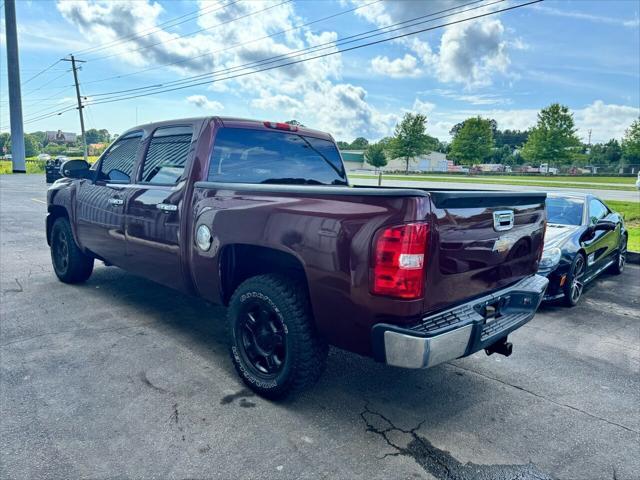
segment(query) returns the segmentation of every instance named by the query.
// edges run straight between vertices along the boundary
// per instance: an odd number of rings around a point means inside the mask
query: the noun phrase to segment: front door
[[[615,250],[617,246],[616,240],[618,236],[618,231],[606,231],[600,230],[594,232],[591,237],[586,238],[584,242],[584,247],[587,254],[587,272],[591,273],[602,267],[608,260],[610,256]],[[599,220],[606,219],[610,212],[609,210],[602,202],[595,198],[590,198],[588,206],[588,221],[590,226],[595,226]]]
[[[189,208],[183,202],[187,183],[185,177],[187,162],[191,150],[192,134],[192,126],[160,127],[153,132],[139,175],[139,181],[134,184],[126,205],[125,227],[127,247],[127,261],[129,270],[168,286],[179,289],[185,290],[185,275],[181,268],[182,256],[180,248],[182,210]]]
[[[133,132],[118,139],[102,157],[97,167],[95,181],[87,180],[81,180],[78,185],[76,203],[77,234],[80,245],[109,263],[120,265],[124,264],[125,250],[125,238],[124,234],[125,216],[125,207],[127,200],[131,178],[142,137],[142,132]]]

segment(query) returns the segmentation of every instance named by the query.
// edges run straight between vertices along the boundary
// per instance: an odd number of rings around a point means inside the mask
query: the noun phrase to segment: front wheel
[[[582,280],[586,270],[586,261],[585,256],[581,254],[577,254],[571,266],[570,272],[567,278],[567,280],[563,288],[564,292],[564,302],[566,306],[572,307],[576,305],[581,297],[584,286]]]
[[[328,350],[327,344],[319,337],[314,325],[307,293],[300,284],[280,275],[267,274],[250,278],[241,284],[233,294],[228,311],[228,318],[231,336],[231,358],[238,373],[247,386],[260,395],[270,399],[280,399],[309,387],[317,381],[324,369]]]
[[[86,281],[90,276],[92,272],[94,263],[94,259],[84,254],[75,242],[68,219],[63,217],[56,219],[52,226],[50,239],[51,245],[51,255],[54,271],[57,277],[63,282],[72,284]]]
[[[620,241],[618,251],[615,257],[615,262],[610,268],[610,272],[617,275],[623,273],[626,262],[627,252],[627,244],[628,240],[626,235],[623,235]]]

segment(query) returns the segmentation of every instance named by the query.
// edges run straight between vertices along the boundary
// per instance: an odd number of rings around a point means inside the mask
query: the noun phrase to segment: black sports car
[[[582,295],[584,285],[607,269],[616,274],[622,273],[626,259],[628,233],[625,228],[622,216],[608,208],[604,202],[589,194],[548,194],[546,203],[547,221],[544,249],[539,268],[539,274],[547,276],[550,281],[544,300],[562,299],[567,306],[575,306]]]

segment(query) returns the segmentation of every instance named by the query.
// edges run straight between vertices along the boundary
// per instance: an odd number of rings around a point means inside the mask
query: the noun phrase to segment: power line
[[[211,7],[198,10],[188,13],[161,23],[151,28],[145,29],[140,32],[126,36],[108,43],[78,51],[76,54],[81,53],[86,54],[86,53],[99,51],[136,39],[143,38],[163,30],[161,27],[186,17],[191,17],[168,26],[168,28],[174,27],[209,13],[212,13],[223,9],[239,2],[241,0],[235,0],[212,10]],[[144,32],[150,32],[148,33],[141,34]]]
[[[414,31],[405,33],[382,39],[375,40],[367,43],[333,51],[307,58],[292,61],[267,67],[257,70],[228,76],[220,79],[210,80],[194,83],[187,85],[150,92],[134,95],[124,95],[109,99],[109,98],[94,102],[87,103],[87,106],[92,106],[154,95],[174,91],[241,77],[288,66],[305,62],[378,44],[395,40],[449,26],[504,12],[513,10],[544,1],[542,0],[533,0],[528,2],[473,16],[430,27],[424,28]],[[32,119],[27,123],[31,123],[65,113],[76,108],[69,108],[64,110],[43,116],[39,118]]]
[[[211,30],[224,25],[255,15],[288,3],[290,3],[294,0],[286,0],[280,3],[272,5],[263,9],[259,10],[237,17],[225,21],[215,25],[197,30],[186,34],[173,37],[165,41],[153,43],[137,49],[127,51],[127,53],[134,53],[148,49],[158,45],[168,43],[206,31]],[[116,53],[94,58],[90,58],[86,61],[91,62],[99,61],[122,55],[122,53]]]
[[[22,87],[23,86],[30,82],[54,67],[59,63],[60,63],[60,60],[57,60],[57,61],[40,71],[22,83]]]
[[[441,10],[386,26],[345,37],[336,41],[331,41],[282,54],[251,62],[205,73],[169,82],[163,84],[124,90],[92,94],[93,97],[111,96],[134,91],[164,88],[174,85],[184,84],[215,75],[224,74],[259,66],[275,63],[279,61],[294,58],[313,53],[360,41],[382,35],[441,19],[501,3],[507,0],[496,0],[491,3],[479,5],[483,0],[475,0],[466,4]],[[468,9],[444,15],[439,15],[472,5],[477,5]]]
[[[369,6],[380,2],[383,0],[374,0],[372,2],[345,10],[334,14],[285,29],[268,35],[232,45],[215,51],[198,55],[174,62],[158,65],[130,73],[84,82],[84,85],[97,83],[101,83],[115,79],[120,79],[159,69],[170,66],[182,64],[199,58],[220,53],[263,40],[287,33],[346,14]]]
[[[122,96],[109,99],[109,98],[94,102],[89,103],[89,105],[97,105],[107,103],[148,96],[208,84],[254,74],[305,62],[309,61],[374,45],[437,29],[504,12],[541,2],[542,0],[533,0],[525,3],[508,7],[491,12],[481,14],[431,27],[420,29],[419,30],[369,42],[364,44],[350,47],[314,56],[309,58],[301,59],[263,68],[258,70],[237,74],[214,80],[208,80],[187,85],[129,96]]]

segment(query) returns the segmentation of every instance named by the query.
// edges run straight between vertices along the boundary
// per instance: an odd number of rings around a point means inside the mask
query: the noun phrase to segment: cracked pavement
[[[255,396],[240,383],[227,355],[223,308],[211,306],[115,268],[99,265],[86,285],[70,286],[59,283],[52,272],[44,231],[46,185],[43,176],[0,176],[0,479],[104,477],[143,478],[417,478],[446,480],[637,479],[640,471],[640,267],[631,265],[622,277],[604,276],[594,283],[576,309],[546,305],[530,323],[510,337],[515,353],[509,358],[481,353],[424,371],[395,369],[333,349],[324,375],[316,387],[295,400],[275,404]]]

